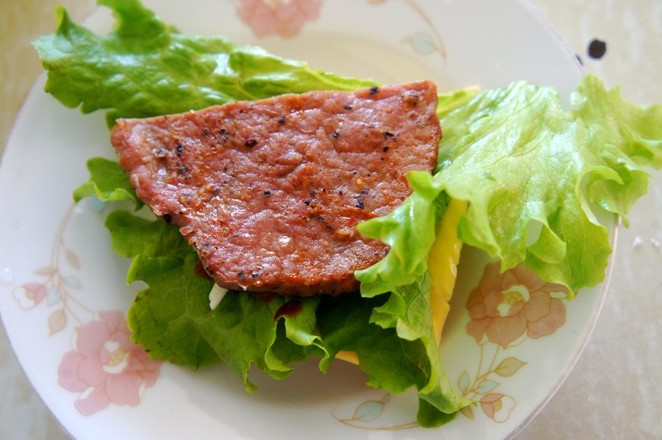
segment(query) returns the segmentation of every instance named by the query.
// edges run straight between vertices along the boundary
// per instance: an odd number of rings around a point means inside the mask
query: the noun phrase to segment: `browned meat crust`
[[[361,221],[386,214],[400,204],[411,192],[404,175],[410,170],[433,170],[441,131],[435,112],[437,98],[435,85],[427,81],[411,84],[367,89],[354,92],[313,92],[300,95],[285,95],[255,102],[238,102],[193,112],[143,119],[119,120],[112,132],[112,143],[138,195],[156,215],[179,226],[182,234],[197,251],[205,268],[218,284],[226,288],[294,295],[338,294],[356,289],[358,285],[352,272],[372,265],[383,258],[389,249],[384,243],[360,237],[355,227]]]

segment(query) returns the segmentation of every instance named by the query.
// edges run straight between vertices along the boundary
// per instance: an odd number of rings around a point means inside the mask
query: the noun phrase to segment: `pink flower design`
[[[523,265],[499,274],[499,263],[487,264],[479,286],[471,292],[467,305],[471,319],[466,328],[468,334],[474,337],[479,344],[485,336],[491,342],[499,344],[505,348],[524,335],[534,338],[538,338],[552,334],[565,323],[565,306],[561,299],[566,295],[567,290],[561,285],[543,282],[533,271]]]
[[[47,297],[48,292],[48,288],[45,283],[29,282],[15,288],[13,292],[14,296],[20,307],[26,310],[36,307],[40,303]]]
[[[510,396],[499,393],[490,393],[481,398],[480,403],[481,407],[486,415],[499,423],[504,422],[509,418],[512,411],[516,405],[515,400]]]
[[[123,315],[116,311],[98,312],[99,319],[91,321],[77,329],[76,336],[75,350],[66,352],[58,368],[59,384],[70,391],[80,393],[75,405],[81,414],[90,415],[105,408],[111,403],[135,406],[139,404],[142,391],[156,382],[162,362],[151,360],[146,352],[130,340],[130,333]]]
[[[239,18],[251,28],[256,36],[261,37],[269,35],[279,35],[283,37],[292,37],[298,34],[306,22],[317,20],[323,0],[238,0],[237,11]]]

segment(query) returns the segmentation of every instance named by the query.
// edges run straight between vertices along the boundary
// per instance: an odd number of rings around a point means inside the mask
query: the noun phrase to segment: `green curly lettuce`
[[[320,89],[353,90],[358,87],[375,85],[374,81],[343,77],[322,71],[312,69],[304,62],[282,58],[271,54],[258,47],[237,45],[222,37],[183,35],[159,19],[154,12],[142,6],[138,0],[98,0],[99,4],[111,8],[117,20],[115,30],[107,35],[99,35],[73,22],[64,8],[56,8],[57,28],[55,33],[37,39],[33,44],[48,75],[45,89],[67,107],[78,108],[84,113],[107,109],[110,126],[119,117],[142,117],[183,112],[238,100],[252,100],[287,93],[297,93]]]

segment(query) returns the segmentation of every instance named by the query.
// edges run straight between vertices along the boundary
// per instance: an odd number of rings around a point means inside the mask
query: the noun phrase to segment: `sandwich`
[[[148,283],[135,299],[127,317],[134,338],[151,356],[196,369],[223,362],[242,379],[248,392],[256,390],[247,374],[255,366],[276,379],[285,379],[299,361],[315,357],[325,372],[337,358],[353,362],[367,374],[367,384],[396,394],[415,387],[418,397],[417,423],[427,427],[443,425],[470,403],[455,390],[444,372],[439,343],[461,245],[471,245],[499,259],[504,270],[524,262],[544,280],[566,286],[569,295],[602,282],[611,250],[607,228],[600,222],[601,212],[624,217],[632,203],[646,191],[646,166],[662,167],[662,109],[658,106],[641,107],[622,100],[616,90],[607,91],[598,79],[588,75],[579,84],[570,110],[553,89],[520,81],[492,90],[467,89],[439,94],[428,81],[393,86],[314,70],[302,62],[281,58],[254,47],[240,46],[223,38],[181,35],[136,1],[103,1],[118,17],[117,29],[103,37],[72,22],[63,9],[58,9],[58,30],[34,42],[48,74],[46,90],[65,105],[87,112],[105,110],[118,160],[94,158],[89,161],[90,179],[73,192],[76,200],[91,196],[119,205],[105,219],[114,251],[133,260],[126,279]],[[532,223],[541,226],[534,236],[528,231]]]

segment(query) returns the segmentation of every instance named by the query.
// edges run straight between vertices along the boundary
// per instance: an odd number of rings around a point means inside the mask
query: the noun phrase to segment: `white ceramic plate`
[[[112,439],[247,438],[503,438],[513,434],[534,416],[562,383],[589,337],[603,300],[604,287],[585,291],[569,304],[546,292],[526,270],[507,273],[533,298],[545,297],[549,334],[540,334],[522,312],[512,313],[500,332],[483,335],[477,314],[471,320],[466,303],[471,293],[495,277],[481,256],[468,250],[463,257],[457,292],[442,345],[448,374],[460,392],[476,400],[477,404],[440,429],[428,430],[415,426],[415,397],[410,394],[396,397],[364,387],[362,374],[355,367],[338,363],[323,377],[313,363],[304,365],[286,382],[275,382],[256,374],[253,379],[261,389],[254,395],[245,394],[241,382],[222,366],[193,372],[175,366],[145,361],[136,349],[124,343],[127,331],[123,320],[137,286],[125,286],[126,261],[112,253],[103,222],[104,214],[88,200],[74,208],[70,191],[87,178],[84,162],[91,156],[113,157],[102,113],[86,116],[65,108],[43,92],[43,77],[35,86],[19,116],[9,142],[0,175],[0,301],[3,322],[18,358],[37,391],[66,429],[76,438]],[[165,20],[187,33],[224,34],[238,42],[260,44],[276,54],[307,60],[313,67],[390,82],[432,78],[442,91],[471,85],[498,86],[520,78],[556,87],[565,96],[573,90],[581,73],[574,56],[534,10],[524,2],[484,0],[294,0],[268,3],[319,9],[319,17],[301,15],[281,24],[275,15],[265,22],[237,19],[241,1],[165,0],[148,2]],[[90,18],[89,25],[106,31],[112,22],[106,9]],[[541,307],[532,300],[517,307]],[[258,36],[267,31],[289,34]]]

